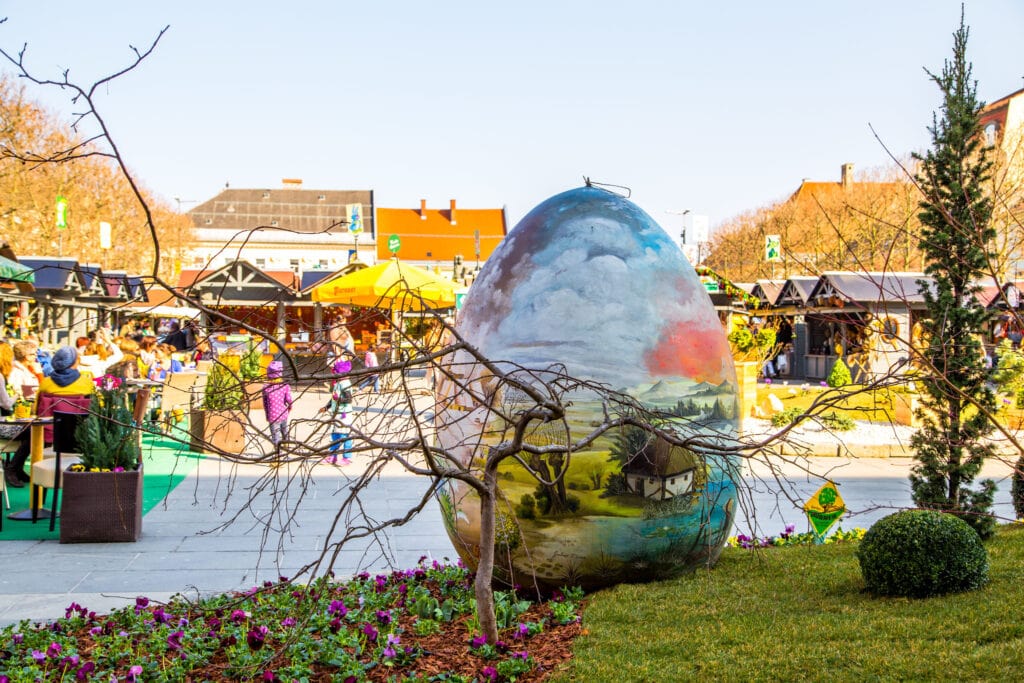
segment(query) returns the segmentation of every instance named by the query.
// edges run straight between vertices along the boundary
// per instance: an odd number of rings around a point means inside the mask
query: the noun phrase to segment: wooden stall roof
[[[922,280],[930,281],[929,277],[922,273],[906,272],[864,272],[836,271],[823,273],[810,295],[810,301],[815,302],[829,297],[838,296],[846,301],[860,303],[904,302],[908,304],[919,304],[924,302],[918,282]]]
[[[86,289],[77,259],[66,257],[24,256],[19,258],[19,263],[33,269],[35,277],[34,285],[37,292],[63,292],[80,293]]]
[[[182,291],[198,297],[209,305],[225,304],[260,305],[275,301],[293,300],[297,297],[298,277],[293,271],[264,271],[243,260],[239,260],[227,264],[217,270],[183,270],[179,277],[178,289]]]
[[[791,306],[805,306],[810,299],[811,294],[818,282],[820,278],[816,276],[794,276],[787,279],[778,294],[775,302],[773,305],[778,307]]]
[[[786,280],[770,280],[766,279],[756,281],[750,293],[752,297],[756,298],[762,307],[768,307],[774,305],[785,284]]]

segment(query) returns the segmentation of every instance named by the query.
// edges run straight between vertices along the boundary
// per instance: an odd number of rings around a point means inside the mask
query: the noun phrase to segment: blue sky
[[[302,178],[309,189],[374,189],[378,206],[446,207],[451,197],[467,209],[506,205],[512,225],[543,199],[582,183],[582,177],[631,187],[634,200],[672,233],[683,209],[710,216],[711,224],[791,194],[803,178],[837,181],[844,161],[863,171],[890,163],[869,125],[899,157],[928,145],[927,126],[941,99],[922,67],[938,71],[949,54],[960,14],[960,1],[758,2],[446,2],[104,2],[13,0],[1,9],[0,45],[15,51],[28,42],[27,64],[39,74],[52,77],[69,67],[72,78],[88,83],[130,62],[129,45],[147,46],[165,24],[171,26],[152,57],[136,71],[100,91],[98,101],[127,162],[145,185],[170,201],[180,197],[185,209],[225,187],[277,188],[284,177]],[[972,0],[965,5],[971,36],[969,51],[982,100],[991,101],[1024,87],[1024,4],[1017,0]],[[63,113],[75,111],[63,93],[32,90],[33,97]]]

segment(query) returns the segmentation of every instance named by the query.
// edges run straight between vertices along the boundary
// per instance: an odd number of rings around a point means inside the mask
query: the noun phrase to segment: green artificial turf
[[[925,599],[879,598],[865,592],[855,552],[858,544],[773,548],[760,550],[726,549],[718,566],[668,582],[621,586],[591,595],[583,615],[584,634],[574,645],[574,658],[553,681],[911,681],[940,680],[974,681],[1019,680],[1024,662],[1024,622],[1016,611],[1024,601],[1024,525],[1002,527],[988,545],[991,583],[980,590]]]
[[[203,456],[187,451],[187,444],[158,434],[143,434],[143,465],[144,471],[143,494],[143,514],[148,512],[165,498],[167,494],[185,478]],[[17,521],[9,519],[5,516],[11,512],[29,508],[29,486],[22,488],[7,488],[11,508],[4,510],[3,528],[0,532],[0,541],[13,540],[59,540],[60,522],[59,517],[53,533],[49,531],[49,521],[41,519],[34,524],[30,521]],[[47,492],[46,507],[49,507],[51,492]]]

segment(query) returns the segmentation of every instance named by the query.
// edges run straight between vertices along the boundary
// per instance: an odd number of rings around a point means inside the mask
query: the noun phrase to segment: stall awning
[[[10,281],[19,282],[34,283],[35,277],[33,270],[27,266],[2,256],[0,256],[0,279]]]

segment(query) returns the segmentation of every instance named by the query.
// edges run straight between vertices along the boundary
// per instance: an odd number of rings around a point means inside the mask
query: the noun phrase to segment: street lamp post
[[[680,211],[665,210],[666,214],[684,216],[680,234],[680,241],[681,245],[685,245],[687,236],[686,223],[685,216],[691,212],[691,209],[687,208]]]

